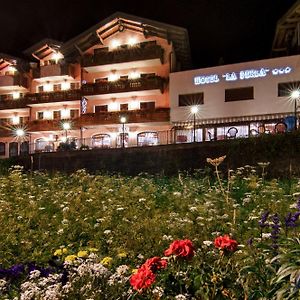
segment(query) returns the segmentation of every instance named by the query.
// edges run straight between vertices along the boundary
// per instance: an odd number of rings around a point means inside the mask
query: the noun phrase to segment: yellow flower
[[[209,158],[207,158],[207,162],[216,167],[220,165],[225,159],[226,157],[226,155],[213,159]]]
[[[127,257],[127,253],[124,251],[120,252],[116,255],[118,256],[116,257],[123,258]]]
[[[62,249],[57,249],[54,253],[53,255],[56,256],[61,256],[63,253]]]
[[[138,269],[132,269],[131,273],[134,274],[136,274],[138,271]]]
[[[88,257],[88,252],[86,251],[79,251],[77,254],[78,257],[83,258],[84,258]]]
[[[111,265],[113,259],[110,257],[104,257],[101,262],[102,265],[107,266]]]
[[[63,254],[67,254],[68,252],[67,248],[63,248],[62,251]]]
[[[98,252],[98,249],[96,248],[89,248],[88,251],[93,252]]]
[[[76,255],[69,255],[65,258],[65,262],[70,262],[74,261],[77,257]]]

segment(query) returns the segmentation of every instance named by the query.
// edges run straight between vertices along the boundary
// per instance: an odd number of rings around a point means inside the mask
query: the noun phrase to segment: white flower
[[[30,272],[29,280],[30,279],[34,279],[40,277],[41,273],[39,270],[34,270]]]
[[[185,295],[181,294],[178,295],[174,297],[176,298],[174,299],[179,300],[186,300],[187,299]]]
[[[270,238],[271,237],[271,233],[262,233],[262,238]]]
[[[203,244],[207,246],[209,246],[213,244],[213,242],[208,240],[207,241],[203,241]]]
[[[104,233],[105,234],[107,235],[111,233],[111,230],[105,230]]]
[[[157,286],[153,289],[152,293],[159,297],[160,298],[163,296],[164,292],[163,288]]]

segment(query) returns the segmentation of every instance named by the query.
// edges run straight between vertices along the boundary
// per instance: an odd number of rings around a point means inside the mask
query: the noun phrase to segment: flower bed
[[[60,174],[24,173],[19,167],[14,167],[7,176],[0,176],[0,219],[1,223],[0,238],[0,299],[180,299],[294,299],[300,296],[300,238],[298,229],[300,210],[300,182],[296,178],[288,181],[264,180],[268,164],[262,163],[255,168],[248,166],[231,171],[224,178],[217,170],[225,157],[213,160],[207,160],[218,175],[214,178],[204,174],[181,174],[172,178],[144,175],[133,177],[90,175],[81,170],[69,176]]]

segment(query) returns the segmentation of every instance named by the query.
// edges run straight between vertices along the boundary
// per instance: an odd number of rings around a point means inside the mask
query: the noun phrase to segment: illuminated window
[[[95,148],[109,148],[111,145],[111,139],[110,135],[106,134],[97,134],[92,137],[92,147]]]
[[[156,132],[142,132],[137,135],[137,145],[140,146],[149,146],[158,145],[159,142],[158,137],[158,133]]]
[[[179,95],[179,100],[178,105],[181,106],[189,106],[200,105],[204,104],[204,93],[202,92],[198,93],[188,94]]]
[[[54,143],[42,138],[38,139],[37,138],[35,145],[35,150],[39,152],[50,152],[54,150]]]
[[[38,91],[39,93],[44,91],[44,87],[42,86],[38,86]]]
[[[225,102],[237,101],[246,100],[250,100],[254,99],[254,88],[252,87],[245,87],[241,88],[227,89],[225,91]]]

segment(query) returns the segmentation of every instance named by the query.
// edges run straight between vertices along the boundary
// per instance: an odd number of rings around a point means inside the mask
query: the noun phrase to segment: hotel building
[[[29,48],[23,53],[29,58],[25,61],[0,53],[0,156],[5,157],[31,152],[55,151],[67,143],[77,147],[120,147],[154,145],[168,142],[170,128],[169,76],[170,72],[188,69],[191,65],[188,35],[185,29],[121,13],[116,13],[66,43],[45,39]]]

